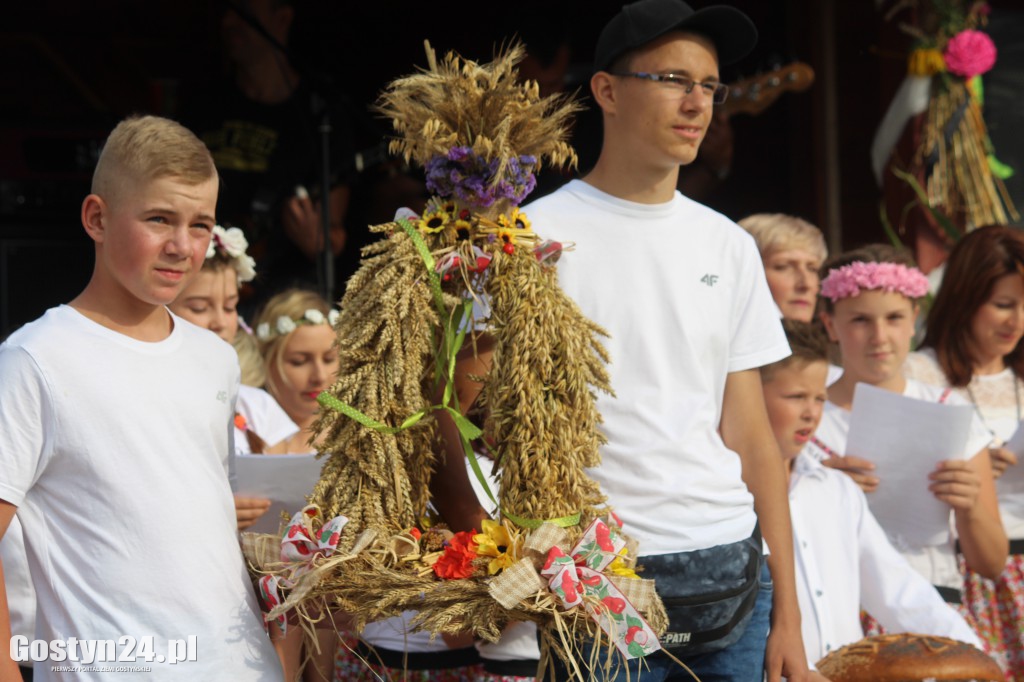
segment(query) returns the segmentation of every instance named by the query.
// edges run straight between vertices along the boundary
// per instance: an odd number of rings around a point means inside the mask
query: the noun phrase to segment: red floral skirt
[[[989,653],[1004,670],[1008,681],[1024,680],[1024,554],[1011,554],[1001,575],[994,581],[988,580],[961,566],[965,576],[964,600],[968,613],[968,619]]]

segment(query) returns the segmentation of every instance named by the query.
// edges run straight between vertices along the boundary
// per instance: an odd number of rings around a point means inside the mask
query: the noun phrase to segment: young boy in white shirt
[[[784,324],[792,356],[761,368],[763,391],[771,425],[789,473],[789,498],[793,529],[798,601],[800,605],[803,640],[810,666],[834,650],[863,638],[859,609],[865,609],[890,632],[910,632],[951,637],[981,648],[981,644],[968,624],[894,548],[868,508],[864,493],[846,474],[825,467],[802,451],[819,424],[826,398],[826,378],[828,370],[828,343],[823,331],[808,323],[787,320]]]
[[[265,632],[237,540],[235,512],[227,472],[239,371],[233,349],[212,334],[174,316],[166,308],[203,264],[214,222],[219,180],[208,151],[192,133],[170,120],[150,116],[125,119],[111,133],[97,163],[91,192],[84,201],[80,219],[95,248],[94,274],[80,295],[15,332],[0,348],[0,536],[18,511],[38,601],[36,637],[60,652],[34,664],[35,680],[61,679],[71,670],[77,680],[105,679],[108,666],[151,668],[161,678],[280,681],[282,669]],[[0,680],[17,679],[15,656],[24,660],[25,648],[0,646]],[[0,599],[0,642],[11,640],[6,600]],[[87,661],[80,656],[92,639],[106,659]],[[194,641],[191,654],[178,645]]]

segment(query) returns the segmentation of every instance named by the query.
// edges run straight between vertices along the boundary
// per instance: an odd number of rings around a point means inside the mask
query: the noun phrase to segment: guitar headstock
[[[814,71],[808,64],[801,62],[794,62],[768,72],[730,84],[728,98],[724,104],[718,106],[728,117],[742,112],[756,116],[769,106],[785,91],[798,92],[808,89],[814,81]]]

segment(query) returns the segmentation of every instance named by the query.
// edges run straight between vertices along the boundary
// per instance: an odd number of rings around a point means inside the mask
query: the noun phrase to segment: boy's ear
[[[105,224],[104,220],[107,213],[107,207],[105,202],[99,195],[93,194],[89,194],[83,202],[81,212],[81,220],[86,232],[93,241],[97,243],[103,243],[105,234]]]
[[[613,113],[615,108],[616,96],[613,77],[605,71],[599,71],[592,76],[590,83],[592,93],[595,101],[602,110],[606,113]]]
[[[819,312],[819,317],[823,324],[828,335],[830,341],[836,343],[839,341],[834,329],[833,319],[830,313],[824,310]]]

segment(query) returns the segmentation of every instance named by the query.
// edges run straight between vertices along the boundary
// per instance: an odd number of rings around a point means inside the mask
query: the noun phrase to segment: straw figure
[[[535,186],[534,172],[541,163],[575,164],[575,154],[565,141],[569,121],[578,106],[561,95],[541,99],[535,82],[518,83],[515,67],[525,52],[516,46],[483,66],[451,54],[439,63],[427,45],[428,69],[392,82],[377,107],[394,122],[393,152],[424,167],[432,197],[421,217],[402,210],[394,222],[372,228],[383,238],[364,249],[362,266],[347,287],[336,329],[341,364],[336,383],[319,400],[324,409],[313,428],[323,439],[327,460],[306,509],[294,517],[282,537],[249,538],[250,552],[270,618],[282,622],[293,607],[306,627],[328,608],[347,612],[357,630],[365,623],[415,609],[414,626],[439,634],[469,631],[494,642],[507,622],[531,619],[539,624],[544,651],[571,661],[580,635],[603,633],[626,658],[639,658],[658,648],[656,631],[665,628],[664,610],[651,585],[632,572],[637,550],[621,531],[600,490],[583,469],[599,465],[600,433],[595,391],[610,391],[600,330],[558,287],[555,266],[563,245],[541,239],[518,206]],[[483,432],[462,415],[450,382],[457,352],[482,328],[494,339],[494,358],[481,395],[488,438],[500,477],[500,520],[486,521],[479,533],[456,533],[424,524],[438,443],[436,415],[443,410],[457,423],[467,455]],[[490,304],[487,319],[473,319],[474,302]]]
[[[907,78],[891,108],[891,112],[906,110],[921,115],[914,126],[914,153],[907,163],[894,160],[893,170],[896,176],[910,184],[932,221],[944,228],[940,235],[951,243],[962,233],[988,224],[1006,224],[1020,218],[1003,181],[1014,171],[997,159],[982,114],[984,98],[982,76],[994,66],[997,58],[996,45],[984,31],[990,10],[988,3],[971,0],[907,0],[891,5],[886,14],[887,19],[904,16],[908,9],[914,21],[899,21],[899,28],[909,35],[913,45],[908,59]],[[898,116],[892,116],[891,121],[905,122]]]

